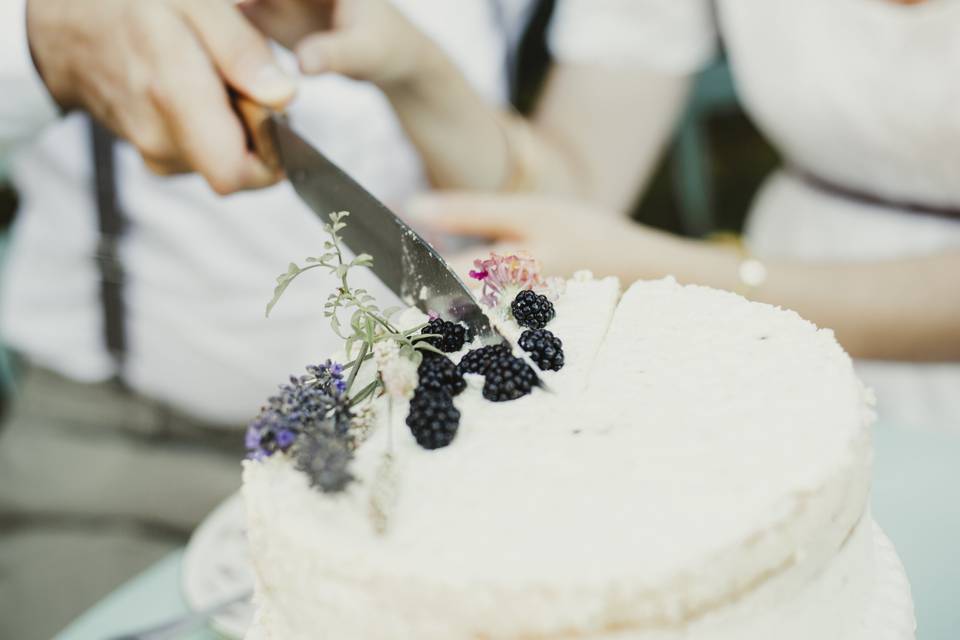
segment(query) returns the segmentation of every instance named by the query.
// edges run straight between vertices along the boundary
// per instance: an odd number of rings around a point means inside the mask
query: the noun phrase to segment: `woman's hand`
[[[386,91],[398,86],[421,80],[438,56],[443,56],[429,39],[387,0],[246,0],[239,5],[249,19],[265,33],[296,53],[302,69],[307,74],[336,73],[359,80],[371,81]]]
[[[627,282],[642,277],[652,278],[666,275],[677,243],[683,241],[630,221],[624,214],[607,210],[594,205],[563,199],[532,195],[490,195],[474,193],[447,193],[422,196],[409,203],[407,211],[415,223],[447,234],[478,237],[493,243],[491,250],[501,253],[523,250],[540,260],[546,274],[568,276],[579,269],[590,269],[598,275],[617,275]],[[461,274],[481,250],[449,256],[452,266]]]

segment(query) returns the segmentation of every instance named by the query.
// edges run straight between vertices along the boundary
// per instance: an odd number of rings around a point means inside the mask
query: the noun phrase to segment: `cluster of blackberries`
[[[514,356],[509,345],[505,343],[480,347],[469,351],[456,366],[444,355],[425,351],[418,370],[419,380],[406,421],[419,445],[428,449],[442,448],[452,443],[459,426],[460,414],[452,399],[466,388],[465,374],[478,374],[484,376],[483,397],[496,402],[515,400],[528,394],[540,383],[538,375],[524,359]],[[555,316],[553,304],[544,296],[529,290],[522,290],[511,303],[511,312],[518,323],[528,329],[520,336],[519,346],[528,353],[541,370],[558,371],[565,363],[561,340],[544,328]],[[422,334],[435,336],[425,340],[441,352],[449,353],[461,350],[469,337],[464,326],[435,317],[422,329]]]
[[[453,440],[459,427],[460,411],[454,406],[451,395],[443,390],[435,390],[418,387],[410,403],[410,409],[406,421],[418,444],[425,449],[436,449],[448,446]]]
[[[518,324],[526,328],[518,342],[519,346],[528,353],[540,369],[546,371],[557,371],[564,366],[564,357],[561,340],[544,328],[555,316],[555,308],[546,296],[538,294],[530,290],[520,291],[511,304],[511,310]]]
[[[558,371],[564,366],[564,356],[561,340],[547,329],[528,329],[521,334],[518,344],[521,348],[528,353],[539,368],[545,371]]]
[[[546,326],[555,316],[555,310],[553,305],[547,297],[530,290],[521,290],[511,304],[511,312],[519,325],[532,329],[540,329]]]
[[[482,394],[487,399],[493,401],[504,401],[513,400],[530,393],[533,387],[540,383],[535,371],[522,359],[513,356],[510,348],[506,343],[494,345],[484,346],[468,352],[461,360],[458,367],[462,374],[470,373],[482,375],[485,379]]]
[[[453,322],[443,320],[439,317],[430,320],[420,333],[427,335],[432,334],[438,337],[427,338],[425,341],[429,344],[446,353],[452,353],[462,349],[468,338],[466,329],[463,325]]]
[[[418,368],[418,384],[411,402],[406,422],[419,445],[427,449],[435,449],[445,447],[453,441],[459,427],[460,413],[453,404],[453,397],[464,391],[466,384],[463,375],[456,365],[447,357],[433,352],[423,352],[423,358]],[[458,350],[463,347],[464,336],[460,336],[460,345],[452,350]],[[423,333],[442,333],[428,328]],[[457,327],[463,332],[463,326],[445,323]],[[448,340],[445,333],[444,341]]]
[[[510,347],[504,343],[499,344],[484,346],[470,351],[463,356],[458,366],[461,374],[471,373],[483,375],[492,362],[506,356],[511,355]]]
[[[434,391],[443,391],[452,397],[457,395],[465,389],[466,385],[463,375],[455,364],[448,358],[435,353],[424,352],[422,360],[418,368],[418,389],[422,389]]]
[[[535,385],[539,385],[539,378],[532,368],[522,359],[508,353],[490,361],[483,374],[485,379],[482,394],[484,398],[496,402],[514,400],[530,393]]]

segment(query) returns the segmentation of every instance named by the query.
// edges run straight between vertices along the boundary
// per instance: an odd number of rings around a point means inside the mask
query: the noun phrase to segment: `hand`
[[[431,63],[446,60],[438,48],[387,0],[244,0],[239,6],[252,22],[269,36],[297,53],[302,70],[307,74],[336,73],[355,79],[373,82],[386,91],[422,78]]]
[[[53,98],[65,109],[83,108],[137,148],[149,168],[160,175],[194,170],[204,176],[214,190],[221,194],[269,185],[279,177],[247,149],[245,132],[228,99],[228,86],[266,106],[281,107],[292,98],[296,86],[276,67],[266,40],[228,0],[27,0],[28,37],[35,62]]]
[[[407,211],[416,223],[450,234],[482,237],[494,243],[490,250],[500,253],[512,253],[523,249],[540,261],[546,274],[568,276],[581,269],[590,269],[599,276],[617,275],[627,282],[643,277],[663,277],[680,240],[631,222],[625,215],[585,203],[536,195],[491,195],[472,193],[448,193],[422,196],[409,203]],[[486,252],[475,250],[467,253],[449,256],[449,260],[458,273],[463,273],[472,260]]]

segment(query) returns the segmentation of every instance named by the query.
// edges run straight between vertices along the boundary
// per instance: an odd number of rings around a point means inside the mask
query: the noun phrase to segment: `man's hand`
[[[293,97],[295,85],[275,64],[265,39],[228,0],[27,0],[28,35],[34,59],[50,93],[63,109],[85,109],[138,149],[150,169],[162,175],[195,170],[203,176],[220,195],[274,183],[278,176],[247,149],[245,132],[229,101],[228,87],[266,106],[281,107]]]

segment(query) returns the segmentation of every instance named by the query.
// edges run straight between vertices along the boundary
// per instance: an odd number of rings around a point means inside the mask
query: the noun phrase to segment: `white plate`
[[[253,570],[249,558],[245,532],[245,510],[241,495],[237,492],[223,502],[207,516],[194,532],[186,548],[182,571],[182,587],[188,606],[194,611],[204,609],[230,599],[253,588],[254,582]],[[243,638],[252,622],[254,608],[252,602],[246,601],[229,607],[211,620],[211,627],[228,638],[239,640]]]

